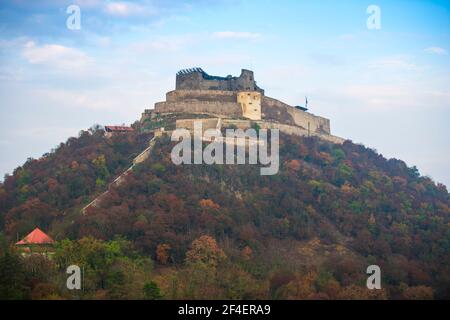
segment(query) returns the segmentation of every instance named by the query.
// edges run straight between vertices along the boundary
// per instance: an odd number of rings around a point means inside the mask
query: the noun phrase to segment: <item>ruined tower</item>
[[[176,90],[213,90],[236,91],[257,91],[264,95],[264,90],[260,89],[256,84],[253,73],[251,70],[242,69],[241,73],[239,77],[234,77],[230,75],[226,77],[212,76],[208,74],[200,68],[192,68],[190,69],[184,69],[178,72],[176,76]]]

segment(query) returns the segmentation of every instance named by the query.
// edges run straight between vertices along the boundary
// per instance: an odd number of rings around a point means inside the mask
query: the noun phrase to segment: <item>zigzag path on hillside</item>
[[[115,187],[119,186],[134,167],[136,165],[146,160],[149,156],[151,151],[155,144],[156,140],[156,136],[153,136],[149,142],[149,146],[144,150],[140,154],[134,158],[131,166],[123,172],[115,179],[109,184],[107,190],[102,193],[93,200],[81,210],[82,214],[85,214],[86,210],[91,206],[96,207],[100,204],[101,200],[110,192],[111,187]]]

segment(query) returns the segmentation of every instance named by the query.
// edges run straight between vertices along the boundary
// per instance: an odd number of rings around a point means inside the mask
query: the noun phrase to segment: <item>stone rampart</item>
[[[204,114],[209,114],[226,117],[242,117],[242,110],[240,106],[237,102],[206,101],[186,101],[172,102],[159,102],[155,104],[155,112],[160,113],[181,113]]]
[[[166,93],[166,102],[174,102],[194,100],[199,101],[210,101],[233,102],[237,102],[237,92],[232,91],[216,90],[174,90]]]
[[[235,127],[239,129],[245,130],[252,127],[252,124],[257,123],[261,129],[278,129],[282,132],[286,134],[300,136],[315,136],[319,138],[332,143],[341,144],[345,141],[345,139],[335,136],[329,134],[325,134],[314,132],[308,132],[308,130],[297,126],[283,124],[274,122],[262,121],[257,121],[234,119],[222,119],[221,125],[226,128],[231,126]],[[176,128],[184,128],[192,131],[194,127],[194,121],[202,121],[203,130],[216,128],[217,123],[219,119],[204,118],[206,119],[180,119],[176,121]]]
[[[330,123],[328,119],[304,111],[291,106],[276,99],[264,96],[262,100],[262,118],[269,121],[274,121],[286,124],[299,126],[312,133],[330,134]]]

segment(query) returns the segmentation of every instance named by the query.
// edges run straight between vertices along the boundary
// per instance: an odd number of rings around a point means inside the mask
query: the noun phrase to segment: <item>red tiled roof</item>
[[[117,131],[121,132],[126,131],[134,131],[134,129],[130,127],[126,126],[105,126],[105,130],[108,131]]]
[[[38,228],[36,228],[24,238],[20,241],[15,244],[17,245],[38,244],[53,244],[54,240]]]

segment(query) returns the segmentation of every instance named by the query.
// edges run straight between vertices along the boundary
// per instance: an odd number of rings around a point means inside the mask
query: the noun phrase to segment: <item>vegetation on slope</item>
[[[38,226],[60,240],[55,258],[45,263],[52,263],[54,272],[36,280],[22,279],[19,293],[28,298],[71,298],[70,293],[62,288],[60,278],[67,263],[83,264],[88,275],[83,298],[222,298],[231,299],[254,298],[295,299],[322,298],[450,298],[450,273],[449,194],[445,187],[419,175],[417,169],[407,167],[404,162],[393,159],[387,160],[372,150],[350,142],[334,145],[312,138],[302,138],[282,135],[279,174],[272,176],[261,176],[257,165],[194,165],[174,166],[170,159],[171,143],[168,137],[159,139],[148,160],[137,166],[120,187],[113,188],[99,208],[90,207],[83,216],[78,210],[130,163],[133,157],[145,148],[149,138],[144,134],[134,134],[106,140],[100,130],[92,130],[72,139],[41,159],[28,161],[0,186],[0,223],[6,238],[11,242],[18,232],[22,235]],[[370,291],[365,288],[367,265],[378,264],[382,271],[382,290]],[[11,259],[16,254],[5,246],[0,266],[19,264],[18,270],[26,269],[27,259]],[[4,292],[17,292],[10,288]]]

